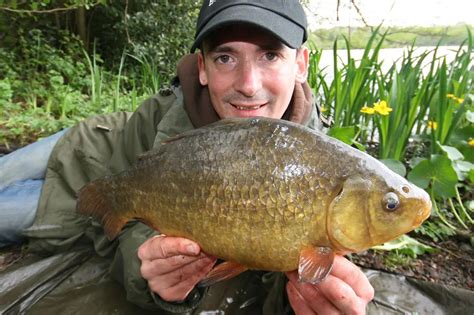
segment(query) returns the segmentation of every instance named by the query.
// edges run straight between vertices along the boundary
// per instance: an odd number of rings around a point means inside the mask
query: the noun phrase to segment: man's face
[[[220,118],[261,116],[275,118],[281,118],[289,105],[296,82],[302,83],[306,80],[308,61],[308,52],[306,48],[292,49],[286,46],[268,32],[249,25],[232,25],[221,29],[213,33],[204,43],[204,56],[201,52],[198,58],[199,78],[202,85],[208,85],[211,101]]]

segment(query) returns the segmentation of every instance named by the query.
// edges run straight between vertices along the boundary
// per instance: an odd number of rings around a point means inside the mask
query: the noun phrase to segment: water
[[[407,55],[408,48],[388,48],[379,50],[379,63],[382,63],[382,71],[385,73],[395,64],[399,66],[404,54]],[[325,81],[329,83],[333,80],[333,73],[334,69],[333,64],[333,50],[323,50],[322,53],[319,65],[326,77]],[[426,47],[416,47],[412,56],[415,57],[421,55],[422,53],[429,52],[428,56],[424,60],[424,66],[423,70],[426,74],[429,70],[428,66],[431,62],[433,57],[434,46],[428,46]],[[438,49],[437,56],[441,57],[445,56],[448,64],[453,61],[460,46],[440,46]],[[338,69],[342,68],[342,65],[347,64],[347,50],[342,49],[337,51],[338,59]],[[351,49],[351,56],[357,63],[362,57],[365,49]]]

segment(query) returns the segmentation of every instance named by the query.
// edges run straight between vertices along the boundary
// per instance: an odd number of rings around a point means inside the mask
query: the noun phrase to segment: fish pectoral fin
[[[199,284],[199,286],[204,287],[210,286],[216,283],[221,281],[230,279],[234,277],[247,270],[248,268],[243,266],[238,263],[227,261],[214,267]]]
[[[309,246],[301,249],[298,270],[299,280],[304,282],[308,282],[312,284],[316,284],[324,280],[331,270],[335,256],[335,255],[331,248],[327,247],[311,247]]]

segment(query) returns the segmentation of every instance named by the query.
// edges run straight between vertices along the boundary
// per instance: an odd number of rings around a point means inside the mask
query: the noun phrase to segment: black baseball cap
[[[307,40],[307,21],[306,16],[301,4],[298,0],[204,0],[197,22],[195,39],[190,52],[194,52],[201,44],[205,37],[218,28],[226,25],[238,23],[245,23],[254,25],[267,30],[291,48],[298,48]]]

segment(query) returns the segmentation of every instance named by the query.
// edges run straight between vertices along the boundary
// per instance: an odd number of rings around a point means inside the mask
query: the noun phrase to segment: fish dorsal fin
[[[209,129],[211,129],[214,127],[218,126],[233,125],[241,123],[245,119],[243,118],[225,118],[211,124],[204,126],[200,128],[188,130],[176,135],[163,140],[161,143],[164,144],[171,143],[186,137],[192,137],[205,133],[209,132]]]
[[[176,135],[163,140],[161,143],[163,145],[174,142],[183,138],[196,136],[205,133],[209,132],[209,129],[213,129],[215,128],[232,126],[236,125],[255,124],[259,123],[259,121],[266,119],[261,117],[245,118],[236,117],[232,117],[228,118],[221,119],[217,121],[202,127],[195,129],[188,130]]]
[[[238,263],[227,261],[214,267],[199,284],[199,286],[204,287],[210,286],[216,283],[221,281],[230,279],[234,277],[247,270],[248,268],[243,266]]]
[[[138,155],[137,160],[137,164],[140,164],[145,162],[155,157],[160,154],[159,150],[157,149],[152,149],[149,151],[147,151]]]
[[[300,255],[298,270],[299,280],[304,282],[308,282],[312,284],[316,284],[324,280],[331,270],[335,256],[334,252],[328,247],[315,247],[307,246],[301,250]]]
[[[188,137],[190,137],[198,135],[204,132],[201,127],[201,129],[195,129],[189,130],[174,136],[171,136],[161,141],[161,145],[165,145],[179,140]],[[164,151],[159,147],[158,148],[154,148],[139,155],[138,154],[137,162],[142,163],[161,154],[163,154]]]

